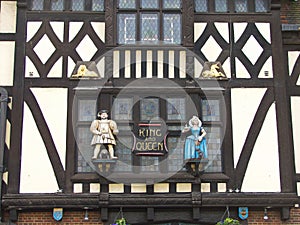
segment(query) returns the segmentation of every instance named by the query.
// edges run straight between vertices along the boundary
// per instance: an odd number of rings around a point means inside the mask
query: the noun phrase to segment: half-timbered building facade
[[[2,0],[0,16],[0,100],[0,173],[2,178],[0,217],[4,224],[117,224],[118,219],[125,218],[128,225],[159,224],[164,225],[215,224],[229,216],[239,220],[241,224],[262,224],[270,222],[274,224],[299,224],[300,164],[299,121],[300,103],[299,76],[300,72],[300,53],[299,30],[283,30],[281,8],[284,1],[272,0],[46,0]],[[186,141],[190,137],[182,131],[193,128],[192,116],[198,117],[203,136],[198,142],[205,140],[205,149],[197,147],[199,143]],[[93,132],[91,124],[96,120],[101,124],[102,113],[107,114],[110,123]],[[97,136],[99,151],[94,154],[93,135]],[[194,156],[187,156],[188,145],[193,145]]]

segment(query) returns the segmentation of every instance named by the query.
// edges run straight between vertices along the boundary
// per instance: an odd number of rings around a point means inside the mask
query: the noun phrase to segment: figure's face
[[[103,119],[107,119],[108,118],[108,114],[106,113],[101,113],[100,118]]]
[[[198,119],[193,119],[192,122],[193,125],[199,125],[199,123]]]

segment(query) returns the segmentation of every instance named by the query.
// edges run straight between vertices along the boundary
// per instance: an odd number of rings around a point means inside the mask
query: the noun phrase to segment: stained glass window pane
[[[222,172],[222,168],[221,151],[221,129],[218,127],[204,127],[205,130],[209,135],[206,136],[207,140],[208,158],[207,164],[205,166],[205,172]]]
[[[159,27],[158,14],[154,13],[143,13],[141,16],[141,41],[157,41],[159,38]]]
[[[163,15],[164,33],[164,41],[172,43],[180,44],[181,42],[181,14],[165,14]]]
[[[206,12],[208,11],[208,7],[207,0],[195,0],[195,12]]]
[[[136,8],[136,0],[119,0],[119,8],[124,9],[131,9]]]
[[[140,109],[141,107],[140,113],[141,111],[141,120],[148,121],[155,119],[158,119],[159,115],[159,99],[155,98],[145,98],[147,99],[142,99],[141,102]]]
[[[142,8],[157,9],[159,7],[158,0],[141,0],[141,6]]]
[[[77,128],[77,139],[76,137],[77,144],[79,149],[78,154],[77,168],[78,172],[91,172],[94,170],[88,165],[87,161],[91,159],[92,157],[93,149],[91,145],[90,144],[91,138],[92,140],[92,135],[89,129],[89,126],[84,126]]]
[[[113,107],[113,111],[114,119],[117,120],[132,120],[132,112],[133,102],[132,98],[118,98],[114,100]]]
[[[92,3],[92,11],[104,11],[104,0],[93,0]]]
[[[205,121],[220,121],[220,111],[219,100],[202,100],[202,120]]]
[[[131,137],[120,137],[117,139],[117,143],[115,148],[116,150],[116,155],[118,156],[117,165],[116,165],[114,170],[122,172],[123,171],[131,171],[132,169],[132,149],[133,141]]]
[[[72,10],[75,11],[84,11],[84,0],[73,0],[72,3]]]
[[[168,150],[169,150],[167,162],[169,171],[179,171],[181,168],[182,170],[184,160],[183,157],[183,151],[182,151],[184,148],[184,139],[179,137],[169,137],[167,140]]]
[[[64,10],[64,1],[62,0],[52,0],[51,3],[51,10],[56,11],[60,11]]]
[[[181,0],[163,0],[163,8],[166,9],[180,9],[181,7]]]
[[[95,119],[96,113],[96,100],[93,100],[83,99],[78,101],[78,120],[81,121],[93,121],[91,120]]]
[[[227,0],[215,0],[215,11],[218,12],[227,12],[228,10],[227,4]]]
[[[235,11],[238,12],[247,12],[248,10],[247,4],[247,0],[235,0]]]
[[[185,99],[183,98],[168,98],[167,101],[167,119],[170,120],[185,120],[186,116],[185,109],[186,109],[185,104]]]
[[[119,30],[118,35],[118,40],[119,44],[123,44],[135,42],[136,38],[136,15],[134,14],[119,14],[118,17],[118,28]]]
[[[43,10],[43,8],[44,0],[32,0],[32,6],[31,10]]]
[[[148,157],[146,156],[144,157],[145,156],[141,157],[141,171],[150,172],[159,171],[159,158],[157,157]]]
[[[268,10],[268,2],[265,0],[256,0],[255,3],[255,11],[258,12],[267,12]]]

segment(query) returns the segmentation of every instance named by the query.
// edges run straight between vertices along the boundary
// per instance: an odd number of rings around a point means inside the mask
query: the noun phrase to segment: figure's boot
[[[110,145],[108,146],[110,157],[110,159],[116,159],[119,157],[114,156],[114,150],[112,145]]]
[[[97,159],[98,156],[100,152],[100,149],[101,145],[97,144],[96,145],[94,149],[94,153],[92,159]]]

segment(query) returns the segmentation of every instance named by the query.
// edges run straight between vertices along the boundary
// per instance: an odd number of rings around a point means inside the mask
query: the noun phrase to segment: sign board
[[[139,123],[135,128],[133,134],[133,146],[132,150],[134,154],[142,156],[161,156],[165,155],[168,151],[167,146],[167,135],[166,128],[160,123]]]

